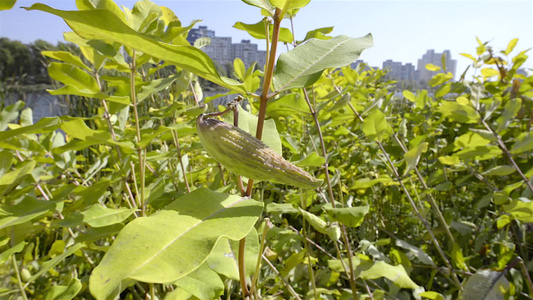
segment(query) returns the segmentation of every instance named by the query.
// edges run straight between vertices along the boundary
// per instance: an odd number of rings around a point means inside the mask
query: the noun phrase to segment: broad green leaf
[[[451,90],[451,83],[447,83],[439,88],[435,93],[435,97],[438,98],[443,97],[448,94]]]
[[[513,50],[517,44],[519,39],[517,38],[513,38],[509,43],[506,49],[503,53],[506,55],[509,55]]]
[[[376,261],[370,268],[366,270],[361,272],[360,278],[365,279],[375,279],[379,278],[384,277],[390,280],[397,286],[401,288],[406,288],[415,289],[419,286],[414,282],[410,278],[402,265],[398,265],[394,266],[388,264],[383,261]]]
[[[462,298],[465,299],[494,300],[503,300],[505,296],[503,292],[509,290],[509,283],[502,272],[487,270],[478,270],[474,275],[467,279],[463,289]]]
[[[485,68],[481,69],[481,74],[485,77],[489,77],[498,76],[500,74],[498,70],[493,69],[489,68]]]
[[[340,36],[327,40],[310,39],[305,43],[279,56],[273,78],[273,86],[275,91],[279,92],[293,88],[301,88],[309,86],[318,80],[322,73],[327,68],[333,68],[342,67],[347,65],[358,59],[363,50],[373,46],[373,39],[371,34],[361,38],[350,38],[346,36]]]
[[[460,53],[460,55],[465,57],[471,59],[474,63],[477,62],[477,59],[471,55],[466,53]]]
[[[92,206],[88,209],[80,213],[76,213],[69,215],[63,220],[57,223],[59,225],[68,227],[72,227],[82,223],[86,223],[92,227],[103,227],[115,224],[120,223],[129,217],[135,210],[135,208],[131,209],[124,207],[119,208],[115,209],[105,207],[99,204],[97,204]]]
[[[6,192],[10,192],[13,189],[28,176],[31,175],[36,165],[36,161],[32,160],[28,160],[21,163],[16,166],[15,169],[4,174],[0,179],[0,196],[3,196]]]
[[[39,120],[36,124],[28,126],[20,127],[15,129],[4,131],[0,131],[0,141],[6,140],[6,139],[24,134],[28,134],[45,133],[54,131],[59,128],[60,120],[58,117],[47,117]]]
[[[121,231],[124,226],[123,224],[119,223],[116,224],[104,227],[95,228],[89,227],[87,231],[82,235],[81,235],[76,238],[76,242],[80,243],[90,241],[94,241],[109,237],[117,234]]]
[[[118,142],[114,141],[108,131],[100,130],[94,130],[90,128],[86,125],[82,119],[77,119],[65,122],[59,127],[66,133],[70,136],[77,139],[88,142],[83,144],[85,148],[87,145],[102,144],[116,145],[122,147],[122,149],[133,149],[133,145],[130,141],[124,142]],[[68,147],[73,144],[71,142],[66,145],[56,149],[60,150],[65,151],[65,149],[72,150]]]
[[[0,229],[6,228],[27,222],[42,216],[52,211],[57,209],[59,204],[57,202],[37,200],[33,198],[27,197],[18,204],[10,206],[0,206]]]
[[[403,97],[410,101],[411,102],[416,102],[416,99],[413,93],[412,92],[408,90],[404,90],[402,93]]]
[[[59,81],[66,85],[71,85],[75,87],[80,90],[88,90],[92,92],[98,92],[99,90],[98,84],[95,78],[82,70],[76,66],[67,63],[51,62],[48,68],[48,72],[51,78],[55,80]]]
[[[233,195],[217,193],[201,188],[179,198],[170,204],[164,209],[144,218],[138,218],[127,224],[119,234],[98,266],[94,269],[89,282],[91,293],[98,299],[112,298],[126,288],[125,284],[136,280],[155,283],[167,283],[180,279],[198,268],[207,258],[219,240],[224,237],[234,240],[240,240],[248,234],[262,212],[262,204],[254,200],[243,198]]]
[[[81,281],[77,278],[72,278],[70,282],[67,286],[58,285],[50,287],[45,296],[43,300],[69,300],[74,298],[82,289],[82,285]]]
[[[313,152],[307,156],[299,161],[293,162],[296,165],[300,167],[319,167],[323,165],[326,161],[326,159],[315,152]]]
[[[23,101],[17,101],[17,102],[13,104],[6,107],[0,111],[0,131],[5,131],[8,127],[8,123],[10,123],[16,120],[19,116],[19,111],[20,111],[24,108],[25,104]]]
[[[371,141],[382,141],[386,139],[391,135],[392,129],[388,123],[384,114],[380,110],[376,109],[369,114],[363,121],[363,131],[367,137]]]
[[[396,239],[395,244],[395,245],[408,251],[407,256],[410,260],[417,260],[424,264],[428,265],[435,266],[435,264],[432,258],[421,249],[410,244],[405,241],[400,239]]]
[[[2,264],[3,265],[10,257],[12,255],[15,253],[18,253],[22,251],[26,245],[28,243],[23,241],[12,247],[8,249],[1,253],[0,254],[0,264]]]
[[[266,39],[266,34],[265,30],[266,25],[264,20],[263,20],[255,24],[247,24],[240,22],[236,22],[233,27],[237,29],[245,31],[249,33],[253,37],[257,39]],[[293,43],[293,36],[290,30],[286,28],[280,28],[279,37],[279,42],[289,43]],[[272,39],[273,24],[269,24],[269,40],[273,40]]]
[[[444,156],[438,157],[439,162],[445,165],[457,165],[461,163],[461,162],[458,156],[453,155],[451,156]]]
[[[151,95],[156,93],[167,88],[179,78],[181,76],[178,74],[177,74],[164,78],[151,80],[147,85],[143,86],[137,95],[137,99],[138,103],[142,101]]]
[[[274,6],[279,8],[288,10],[301,8],[307,5],[310,1],[311,0],[270,0],[270,3]]]
[[[331,33],[333,29],[333,27],[322,27],[324,28],[320,28],[307,32],[307,33],[303,41],[299,41],[298,43],[302,43],[310,39],[314,38],[323,40],[327,40],[333,38],[330,36],[326,36],[326,34]]]
[[[460,104],[456,102],[448,101],[444,101],[436,110],[441,113],[444,117],[450,119],[450,121],[455,121],[461,123],[477,123],[480,118],[479,114],[470,106]]]
[[[433,300],[445,300],[445,298],[439,293],[432,291],[427,291],[419,294],[422,297]]]
[[[469,147],[457,152],[456,155],[463,160],[467,159],[486,160],[494,158],[502,155],[502,152],[500,148],[496,146],[492,146],[485,146]]]
[[[287,276],[291,270],[292,270],[297,266],[300,264],[304,263],[304,258],[305,260],[306,253],[305,249],[294,253],[287,259],[286,258],[285,263],[282,270],[280,271],[280,275],[283,277]]]
[[[317,216],[300,208],[298,208],[298,209],[306,221],[316,230],[321,233],[326,234],[327,223],[324,220]]]
[[[42,51],[41,54],[48,57],[64,62],[68,63],[90,72],[91,70],[80,58],[80,57],[74,55],[70,52],[66,51]]]
[[[488,176],[504,176],[509,175],[515,172],[516,170],[513,166],[507,165],[500,165],[502,166],[497,166],[482,173],[483,175]]]
[[[309,108],[304,98],[300,94],[296,93],[291,93],[278,98],[280,99],[269,100],[267,107],[267,115],[274,118],[283,117],[287,117],[305,114],[306,116],[309,112]]]
[[[425,68],[430,71],[436,71],[434,72],[441,70],[441,67],[430,63],[428,64],[426,64]]]
[[[404,172],[404,175],[408,174],[410,171],[414,170],[418,163],[420,159],[420,156],[427,151],[429,143],[425,142],[424,142],[410,150],[404,154],[404,159],[407,165],[407,166]]]
[[[336,208],[326,207],[326,211],[331,218],[336,221],[349,227],[357,227],[361,225],[363,221],[365,216],[369,211],[369,206],[359,206],[361,207],[356,207]]]
[[[380,177],[375,179],[365,178],[355,181],[353,185],[352,184],[351,189],[365,189],[371,187],[376,184],[381,183],[385,184],[386,185],[393,182],[391,178],[386,175]]]
[[[205,263],[191,273],[184,277],[173,282],[173,284],[182,289],[193,295],[199,299],[216,299],[220,297],[223,293],[224,289],[224,283],[216,272],[212,270]]]
[[[505,104],[504,110],[501,116],[497,119],[498,127],[495,132],[500,132],[507,127],[509,123],[518,112],[520,109],[522,105],[522,100],[519,98],[513,98],[515,99],[510,99],[506,105]]]
[[[239,256],[239,241],[225,239],[221,239],[217,244],[205,262],[212,270],[233,280],[239,280],[238,258]],[[246,276],[251,276],[255,271],[255,267],[259,250],[259,242],[257,232],[254,227],[246,237],[245,246],[245,258]]]
[[[14,4],[15,6],[16,0],[4,0],[0,1],[0,11],[4,10],[8,10],[12,8],[13,8]]]
[[[297,210],[299,209],[294,208],[292,204],[290,203],[269,203],[266,207],[266,211],[269,213],[281,213],[279,214],[286,213],[292,214],[300,212]]]
[[[241,0],[245,3],[252,6],[255,6],[264,10],[270,13],[270,15],[272,15],[275,8],[270,2],[269,0]]]
[[[72,85],[66,85],[54,90],[46,90],[52,95],[75,95],[79,96],[99,99],[117,103],[122,104],[130,104],[130,96],[117,96],[107,95],[101,92],[97,91],[93,91],[85,89],[80,89]]]
[[[509,151],[513,154],[518,154],[526,152],[533,150],[533,134],[530,132],[522,132],[517,138],[516,142],[513,145]]]
[[[79,11],[68,11],[58,10],[42,4],[38,3],[26,9],[31,10],[39,10],[56,15],[64,19],[67,23],[78,35],[87,40],[101,40],[115,42],[168,62],[222,86],[240,93],[247,94],[241,84],[228,78],[220,77],[212,60],[201,50],[191,46],[183,46],[167,44],[156,40],[144,34],[139,33],[124,23],[112,11],[100,9]]]
[[[487,145],[492,141],[488,139],[477,133],[471,131],[462,135],[455,139],[454,143],[454,147],[453,150],[455,151],[460,149],[469,148],[480,146],[485,146]]]
[[[504,211],[510,214],[516,219],[520,221],[525,223],[529,223],[533,222],[533,201],[526,202],[521,200],[515,199],[508,205],[504,205]]]
[[[429,80],[428,85],[432,87],[442,84],[453,79],[453,74],[450,72],[446,73],[439,73],[434,76]]]
[[[277,154],[282,155],[281,139],[277,130],[275,122],[272,118],[264,121],[264,124],[262,138],[261,140],[270,148],[276,152]],[[239,105],[238,127],[249,133],[253,136],[256,136],[256,133],[258,120],[257,116],[256,116],[245,110]],[[226,114],[226,122],[233,124],[233,114]]]
[[[246,70],[244,63],[240,58],[235,58],[234,63],[233,61],[234,70],[235,74],[239,80],[243,81],[245,80],[245,76]]]
[[[454,242],[452,250],[451,255],[452,260],[455,265],[456,268],[466,271],[468,271],[468,266],[466,265],[462,250],[459,244],[455,243]]]

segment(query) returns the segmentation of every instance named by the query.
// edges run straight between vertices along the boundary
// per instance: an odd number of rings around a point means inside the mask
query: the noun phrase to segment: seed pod
[[[215,119],[214,120],[203,114],[196,117],[197,129],[200,140],[208,154],[231,171],[239,175],[256,180],[272,182],[291,185],[307,189],[313,189],[319,187],[323,181],[315,178],[300,168],[292,164],[276,153],[261,141],[243,130],[230,124]]]

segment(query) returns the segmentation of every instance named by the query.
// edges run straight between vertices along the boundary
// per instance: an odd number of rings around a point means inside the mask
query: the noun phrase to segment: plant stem
[[[265,226],[261,239],[261,241],[258,258],[257,260],[255,272],[252,279],[251,286],[251,293],[253,293],[257,290],[256,288],[257,282],[259,275],[261,263],[261,256],[264,250],[264,248],[266,240],[266,236],[269,229],[273,226],[269,218],[265,218],[264,220]]]
[[[309,278],[311,282],[315,298],[315,299],[319,299],[318,296],[318,292],[317,294],[315,279],[310,254],[310,250],[309,246],[307,242],[306,227],[306,222],[305,218],[302,217],[302,234],[304,238],[303,243],[304,241],[304,247],[308,261],[308,268]],[[300,197],[302,209],[305,209],[305,204],[304,200],[303,195],[307,196],[306,193],[302,193],[301,189],[300,196]]]
[[[299,296],[285,279],[286,278],[283,278],[279,272],[266,257],[262,254],[261,255],[263,259],[269,266],[272,270],[282,281],[284,285],[289,291],[294,298],[295,299],[301,300],[301,298]]]
[[[27,296],[26,295],[24,285],[22,284],[22,280],[20,274],[17,262],[15,256],[15,254],[11,254],[13,266],[15,270],[17,280],[17,284],[18,283],[21,295],[24,300],[28,300]]]
[[[145,160],[143,148],[138,145],[141,141],[140,125],[136,97],[135,85],[136,71],[136,52],[134,48],[132,51],[132,61],[130,65],[130,95],[132,102],[135,120],[136,132],[137,151],[139,162],[140,184],[140,194],[136,195],[141,198],[139,202],[141,207],[142,216],[146,216],[145,197],[144,193],[145,191]],[[132,175],[135,176],[135,174]]]
[[[482,120],[482,123],[488,131],[489,130],[497,139],[497,141],[498,145],[508,158],[513,166],[517,171],[522,178],[525,183],[532,192],[533,192],[533,186],[519,167],[512,157],[511,153],[509,151],[502,140],[500,135],[493,130],[485,121],[486,120]]]

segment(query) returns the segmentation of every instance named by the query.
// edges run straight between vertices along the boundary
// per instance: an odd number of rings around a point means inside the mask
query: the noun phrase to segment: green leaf
[[[445,298],[439,293],[432,291],[427,291],[419,294],[422,297],[433,300],[445,300]]]
[[[363,221],[365,216],[369,211],[369,206],[362,206],[358,207],[354,207],[338,208],[325,207],[326,211],[331,218],[336,221],[349,227],[357,227],[361,225]]]
[[[0,111],[0,131],[4,131],[8,128],[8,124],[16,120],[19,116],[19,111],[23,109],[25,105],[26,104],[22,101],[17,101],[17,102],[13,104],[6,107]]]
[[[3,0],[1,1],[0,2],[0,11],[3,10],[7,10],[12,9],[16,2],[16,0]]]
[[[460,104],[456,102],[448,101],[444,101],[436,110],[441,113],[444,117],[450,119],[450,121],[455,121],[461,123],[477,123],[480,118],[479,114],[475,110],[475,109],[469,106]]]
[[[459,244],[455,243],[454,243],[451,254],[452,261],[454,262],[456,268],[466,271],[468,271],[468,266],[466,265],[462,250]]]
[[[0,264],[2,264],[3,265],[10,257],[12,255],[15,253],[19,253],[23,250],[27,243],[23,241],[12,247],[8,249],[1,253],[0,254]]]
[[[233,61],[234,70],[235,74],[239,80],[243,81],[245,80],[245,76],[246,70],[244,63],[240,58],[235,58],[234,63]]]
[[[420,159],[420,156],[427,151],[429,143],[425,142],[424,142],[410,150],[404,154],[404,159],[407,165],[407,166],[404,172],[404,176],[410,172],[410,171],[414,170],[418,163]]]
[[[82,119],[76,119],[71,121],[65,122],[61,124],[60,128],[71,137],[88,142],[82,144],[80,149],[86,148],[89,145],[101,144],[116,145],[120,147],[125,150],[129,149],[130,151],[134,148],[133,143],[129,141],[121,142],[117,142],[113,140],[109,132],[104,130],[95,130],[91,129],[86,125]],[[72,145],[72,141],[66,145],[55,149],[59,150],[53,152],[63,152],[67,150],[73,150]]]
[[[183,278],[177,280],[173,284],[182,289],[193,295],[199,299],[216,299],[220,297],[223,293],[224,289],[224,283],[218,274],[212,270],[204,263],[197,269]]]
[[[0,131],[0,141],[6,140],[6,139],[24,134],[28,134],[45,133],[54,131],[59,128],[60,120],[58,117],[46,117],[48,118],[43,118],[39,120],[36,124],[28,126],[20,127],[15,129],[4,131]]]
[[[503,273],[489,270],[479,270],[472,276],[465,281],[462,297],[464,299],[495,300],[504,299],[503,291],[509,290],[509,283]]]
[[[326,159],[315,152],[313,152],[307,156],[299,161],[293,162],[296,165],[300,167],[319,167],[323,165],[326,161]]]
[[[320,28],[307,32],[307,33],[303,41],[299,41],[298,43],[302,43],[310,39],[314,38],[323,40],[327,40],[333,38],[329,36],[326,36],[326,34],[331,33],[334,27],[322,27],[324,28]]]
[[[439,73],[435,75],[429,80],[428,85],[432,87],[442,84],[448,81],[453,79],[453,74],[450,72],[446,73]]]
[[[415,103],[416,101],[415,95],[410,91],[408,90],[404,90],[402,93],[403,97],[410,101],[411,102]]]
[[[480,70],[483,77],[491,77],[500,75],[499,71],[491,68],[484,68]]]
[[[191,46],[184,46],[168,44],[159,41],[136,31],[121,21],[119,17],[109,10],[100,9],[79,11],[69,11],[57,10],[42,4],[36,3],[26,10],[39,10],[53,14],[63,18],[72,29],[81,37],[88,40],[101,40],[119,43],[123,45],[168,62],[222,86],[232,90],[238,93],[246,94],[242,84],[228,78],[222,77],[219,75],[213,62],[202,50]]]
[[[519,39],[517,38],[513,38],[509,43],[506,49],[503,53],[506,55],[509,55],[515,47],[517,44]]]
[[[57,202],[47,201],[42,201],[34,199],[35,198],[26,197],[19,203],[15,205],[9,206],[0,206],[0,229],[6,228],[27,222],[44,215],[51,211],[56,209],[58,204]]]
[[[504,110],[501,116],[497,119],[498,127],[497,126],[496,132],[501,132],[503,129],[507,128],[509,123],[513,117],[517,114],[521,107],[522,106],[522,102],[520,98],[513,98],[515,99],[510,99],[506,105],[505,104]]]
[[[349,64],[358,59],[363,50],[373,46],[373,39],[371,33],[366,36],[361,38],[350,38],[346,36],[340,36],[327,40],[312,39],[301,45],[279,56],[273,78],[273,86],[275,91],[279,92],[293,88],[301,88],[309,86],[318,80],[322,73],[327,68],[332,68],[341,67]]]
[[[477,62],[477,59],[471,55],[466,53],[460,53],[460,55],[465,57],[471,59],[474,63]]]
[[[0,196],[7,192],[11,191],[14,187],[15,188],[25,177],[30,176],[36,165],[36,161],[32,160],[28,160],[17,165],[15,169],[4,174],[0,179]]]
[[[95,78],[90,75],[79,68],[73,65],[65,63],[51,62],[48,68],[48,72],[51,78],[55,80],[59,81],[66,85],[71,85],[75,87],[80,90],[87,90],[93,92],[98,92],[99,90],[98,84]]]
[[[398,265],[394,266],[388,264],[383,261],[377,261],[368,269],[361,272],[360,278],[365,279],[375,279],[379,278],[384,277],[390,280],[397,286],[401,288],[406,288],[415,289],[419,286],[414,282],[410,278],[402,265]]]
[[[517,138],[516,142],[513,145],[509,151],[513,154],[518,154],[526,152],[533,150],[533,134],[530,132],[522,132]]]
[[[323,234],[326,234],[327,225],[326,221],[325,221],[319,217],[300,208],[298,208],[298,209],[304,218],[314,229]]]
[[[435,72],[441,70],[441,67],[430,63],[428,64],[426,64],[425,68],[430,71],[434,71]]]
[[[253,37],[257,39],[266,39],[266,34],[265,29],[266,25],[264,20],[263,20],[255,24],[247,24],[240,22],[236,22],[233,27],[237,29],[245,31],[249,33]],[[286,28],[280,28],[279,37],[279,42],[289,43],[293,43],[293,36],[290,30]],[[269,24],[269,40],[272,40],[273,24]]]
[[[97,91],[93,91],[85,89],[80,89],[72,85],[67,85],[55,90],[46,90],[52,95],[75,95],[79,96],[92,98],[101,99],[121,104],[130,104],[130,96],[116,96],[108,95],[104,93]]]
[[[239,280],[239,268],[238,264],[239,250],[239,241],[227,239],[221,239],[217,244],[205,262],[212,270],[233,280]],[[255,267],[259,250],[259,242],[257,232],[254,227],[246,237],[245,248],[245,264],[246,270],[245,272],[246,276],[251,276],[255,271]]]
[[[82,288],[82,284],[80,280],[76,278],[72,278],[68,286],[64,286],[58,285],[50,287],[47,292],[45,296],[44,300],[69,300],[74,298],[79,292]]]
[[[292,214],[300,212],[296,209],[296,207],[295,209],[291,203],[269,203],[266,207],[266,211],[269,213],[278,213],[282,214],[285,213]]]
[[[365,189],[371,187],[376,184],[381,183],[385,184],[386,185],[393,182],[391,178],[386,175],[380,177],[375,179],[365,178],[355,181],[353,185],[352,184],[351,189]]]
[[[66,218],[58,223],[59,225],[68,227],[72,227],[78,225],[82,223],[86,223],[92,227],[103,227],[115,224],[120,223],[129,217],[135,210],[135,208],[131,209],[125,207],[114,209],[105,207],[99,204],[97,204],[92,206],[88,209],[80,213],[75,213],[66,217]]]
[[[275,122],[272,118],[264,121],[263,134],[261,139],[266,145],[277,153],[277,154],[282,155],[281,139],[277,130]],[[239,105],[238,127],[249,133],[253,136],[256,136],[257,125],[258,121],[258,117],[245,110]],[[226,114],[226,122],[232,124],[233,124],[233,114]]]
[[[270,15],[273,15],[273,12],[275,8],[270,2],[269,0],[241,0],[245,3],[252,6],[255,6],[269,12]]]
[[[516,219],[522,222],[529,223],[533,222],[533,202],[531,201],[527,202],[516,199],[513,199],[510,204],[504,206],[504,211],[512,215]]]
[[[513,166],[507,165],[501,165],[488,170],[482,173],[483,175],[488,176],[504,176],[509,175],[515,172],[516,170]]]
[[[485,146],[469,147],[457,152],[456,155],[463,160],[467,159],[486,160],[494,158],[502,155],[502,152],[500,148],[496,146],[492,146]]]
[[[400,239],[396,239],[395,244],[397,246],[406,250],[408,250],[407,255],[410,260],[417,260],[424,264],[432,266],[436,266],[432,258],[426,253],[421,249],[410,244],[405,241]]]
[[[363,121],[363,131],[367,137],[371,141],[382,141],[386,139],[391,135],[392,129],[388,123],[384,114],[380,110],[376,109],[369,114]]]
[[[458,156],[453,155],[451,156],[444,156],[438,157],[439,162],[445,165],[459,165],[461,162]]]
[[[162,210],[144,218],[138,218],[127,224],[117,237],[100,263],[93,271],[89,282],[91,293],[98,299],[104,299],[116,296],[123,289],[133,280],[157,283],[165,283],[177,280],[187,275],[204,263],[218,241],[223,237],[234,240],[239,240],[246,236],[262,213],[262,204],[254,200],[243,198],[233,195],[217,193],[201,188],[179,198]]]
[[[48,57],[64,62],[68,63],[90,72],[91,70],[81,59],[80,57],[74,55],[70,52],[66,51],[41,51],[41,54]]]
[[[277,99],[271,100],[268,103],[267,108],[267,115],[274,118],[283,117],[287,117],[305,114],[306,116],[309,112],[309,109],[305,100],[300,94],[296,93],[290,93],[283,96]]]
[[[142,87],[140,92],[137,95],[137,99],[138,103],[142,101],[151,95],[156,93],[167,88],[182,75],[176,74],[165,78],[151,80],[148,84]]]

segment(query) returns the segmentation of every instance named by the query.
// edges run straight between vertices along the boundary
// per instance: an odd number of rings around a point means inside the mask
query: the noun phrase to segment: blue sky
[[[462,73],[469,63],[469,59],[461,57],[458,53],[468,53],[475,54],[476,36],[483,42],[489,41],[495,50],[504,50],[511,39],[520,38],[513,54],[533,47],[533,0],[481,1],[340,1],[312,0],[309,5],[301,9],[295,20],[295,30],[297,39],[302,39],[308,31],[321,27],[334,26],[333,35],[346,35],[352,37],[360,37],[370,33],[374,35],[375,46],[363,52],[361,58],[374,66],[381,67],[382,62],[388,59],[415,64],[428,48],[440,52],[447,49],[451,50],[452,58],[458,60],[457,73]],[[255,23],[262,19],[259,9],[235,0],[217,1],[184,1],[180,0],[168,1],[152,0],[157,4],[171,8],[184,24],[188,25],[192,20],[199,19],[204,20],[200,24],[215,30],[217,36],[231,36],[235,42],[245,39],[253,39],[244,32],[231,27],[238,21],[246,23]],[[27,6],[39,1],[18,0],[15,9],[0,12],[0,36],[28,43],[40,38],[54,43],[62,39],[62,32],[71,31],[60,18],[38,11],[26,11],[18,7]],[[59,9],[71,10],[75,9],[75,0],[42,0],[40,2]],[[136,1],[115,0],[118,4],[131,8]],[[525,66],[533,69],[533,56]],[[256,41],[261,49],[265,48],[263,41]],[[284,21],[284,26],[289,27],[289,23]]]

